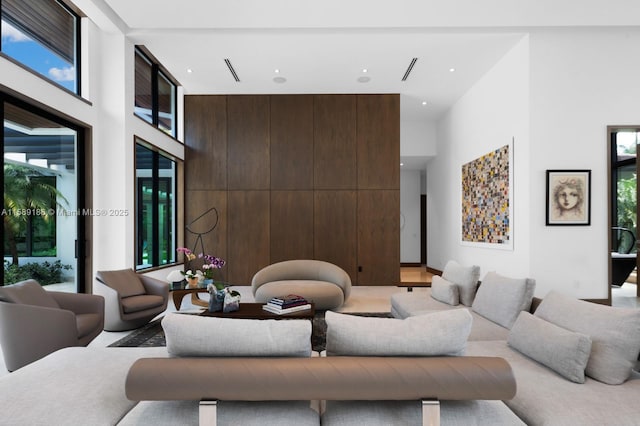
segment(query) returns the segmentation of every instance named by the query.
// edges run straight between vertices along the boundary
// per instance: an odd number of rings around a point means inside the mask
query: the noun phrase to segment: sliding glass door
[[[52,290],[75,292],[84,290],[78,278],[83,276],[78,259],[78,230],[83,229],[78,187],[79,177],[78,149],[81,132],[56,117],[13,99],[1,98],[2,102],[3,128],[4,203],[2,212],[4,229],[4,258],[3,285],[9,284],[31,278]]]

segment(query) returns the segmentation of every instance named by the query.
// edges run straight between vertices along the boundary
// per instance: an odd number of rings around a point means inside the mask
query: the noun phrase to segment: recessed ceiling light
[[[423,106],[426,106],[427,104],[426,100],[425,102],[424,100],[422,103]]]
[[[369,70],[365,68],[363,69],[362,70],[363,73],[367,73],[368,71]]]
[[[451,68],[450,67],[449,72],[455,72],[455,68]]]
[[[370,81],[371,79],[370,77],[366,76],[362,76],[358,78],[357,81],[361,83],[366,83]]]
[[[186,71],[188,72],[186,73],[191,73],[194,71],[190,68],[189,67]]]
[[[401,166],[405,165],[401,162],[400,165]]]
[[[274,71],[276,74],[280,72],[280,70],[279,69],[275,69]]]
[[[274,76],[273,80],[276,84],[277,83],[281,84],[286,82],[287,81],[286,78],[279,76],[275,77]]]

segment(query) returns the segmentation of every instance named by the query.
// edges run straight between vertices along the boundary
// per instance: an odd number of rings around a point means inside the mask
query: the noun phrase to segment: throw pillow
[[[460,303],[466,306],[471,306],[473,302],[475,295],[480,272],[480,267],[476,265],[465,267],[452,260],[450,260],[445,266],[442,274],[442,278],[457,285],[459,290]]]
[[[166,316],[161,322],[165,333],[167,350],[171,357],[240,357],[245,356],[268,357],[309,357],[311,353],[311,322],[307,320],[257,320],[205,317],[194,315],[173,313]]]
[[[447,304],[455,306],[459,304],[459,290],[458,286],[446,280],[441,277],[436,275],[432,277],[431,291],[430,293],[432,298]]]
[[[484,278],[478,290],[472,306],[473,311],[494,322],[506,328],[510,329],[516,320],[520,312],[529,310],[535,289],[535,280],[527,278],[518,279],[502,276],[494,272],[488,272]]]
[[[405,319],[364,317],[343,314],[327,311],[325,317],[327,326],[326,339],[326,355],[363,356],[442,356],[463,354],[472,324],[472,317],[468,309],[452,309],[413,316]]]
[[[577,383],[585,383],[585,369],[590,355],[592,343],[591,339],[585,334],[572,332],[523,311],[519,315],[509,334],[508,345],[555,371],[567,379]]]
[[[592,341],[591,354],[585,371],[587,376],[608,384],[621,384],[628,379],[637,360],[640,349],[640,309],[616,308],[571,298],[556,291],[552,291],[543,298],[534,315],[561,327],[588,335]]]

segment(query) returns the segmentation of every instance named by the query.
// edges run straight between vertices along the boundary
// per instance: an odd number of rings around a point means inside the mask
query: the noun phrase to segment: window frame
[[[148,51],[144,46],[136,45],[134,54],[139,56],[149,64],[151,65],[151,74],[150,79],[152,88],[151,99],[151,113],[152,119],[151,124],[146,118],[135,112],[135,98],[134,101],[134,115],[138,117],[147,123],[152,125],[159,130],[175,139],[177,135],[178,109],[178,88],[179,84],[177,82]],[[172,127],[170,131],[164,130],[160,125],[159,94],[159,80],[161,77],[171,85],[172,89],[172,108],[173,112],[172,117]],[[134,86],[134,99],[136,95],[136,90]],[[134,68],[136,62],[134,59]],[[134,73],[138,70],[134,69]]]
[[[177,263],[175,250],[178,246],[178,202],[177,198],[178,182],[178,170],[180,161],[173,156],[161,150],[136,135],[134,141],[134,183],[135,201],[134,205],[135,211],[134,263],[136,271],[142,271],[169,266]],[[143,231],[142,220],[143,222],[142,198],[140,182],[138,175],[138,146],[152,152],[152,161],[151,176],[141,178],[152,182],[152,210],[151,215],[152,225],[151,229],[152,251],[148,263],[142,264],[142,252],[141,248]],[[163,201],[159,199],[158,193],[161,183],[168,178],[160,176],[160,155],[174,164],[173,182],[171,186],[172,196],[172,203],[171,228],[167,231],[171,236],[167,253],[172,253],[173,257],[169,257],[165,263],[161,263],[160,248],[160,217],[158,209]]]
[[[53,84],[61,89],[71,93],[79,97],[82,97],[82,34],[82,16],[77,9],[61,0],[52,0],[57,4],[74,18],[74,23],[73,28],[74,34],[72,35],[74,46],[74,61],[73,65],[75,69],[75,91],[69,89],[58,82],[50,78],[45,74],[38,71],[28,64],[21,61],[5,53],[2,43],[2,39],[0,36],[0,54],[4,57],[18,64],[44,80]],[[2,4],[4,0],[0,0],[0,11]],[[0,13],[0,20],[4,16]],[[44,47],[48,50],[51,49]]]

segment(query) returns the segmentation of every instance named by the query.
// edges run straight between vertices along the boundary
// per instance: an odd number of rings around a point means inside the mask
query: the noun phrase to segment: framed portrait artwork
[[[591,170],[546,170],[546,226],[564,226],[562,225],[585,226],[590,225],[591,204],[590,202]]]

